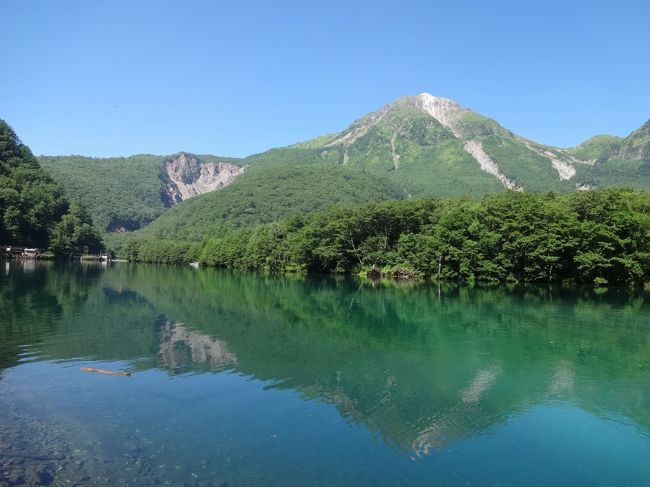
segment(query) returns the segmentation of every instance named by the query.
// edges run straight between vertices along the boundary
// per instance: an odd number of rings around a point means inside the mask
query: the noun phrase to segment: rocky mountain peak
[[[434,96],[427,92],[423,92],[415,97],[419,102],[424,103],[438,105],[447,108],[460,108],[460,105],[455,101],[451,99],[444,97]]]
[[[417,101],[417,107],[437,120],[442,125],[452,131],[456,136],[460,136],[458,125],[459,120],[464,114],[470,111],[462,107],[456,102],[450,99],[442,97],[436,97],[426,93],[422,93],[416,97]]]
[[[471,112],[462,107],[455,101],[444,97],[436,97],[428,93],[423,93],[415,96],[404,96],[384,106],[378,110],[370,113],[357,120],[346,130],[333,140],[329,141],[324,147],[339,145],[349,146],[365,134],[372,127],[390,120],[397,114],[401,117],[400,110],[406,108],[415,109],[434,118],[446,128],[458,136],[460,132],[457,128],[459,119],[466,113]]]

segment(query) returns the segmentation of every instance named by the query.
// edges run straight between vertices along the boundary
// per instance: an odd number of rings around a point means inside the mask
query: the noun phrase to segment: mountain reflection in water
[[[1,282],[0,366],[5,369],[36,361],[118,361],[135,373],[159,368],[176,377],[188,372],[218,374],[227,371],[268,382],[267,389],[296,391],[304,400],[334,405],[341,417],[374,433],[386,443],[421,458],[458,440],[475,437],[507,423],[509,419],[544,405],[567,404],[600,418],[625,419],[647,438],[650,431],[650,305],[649,292],[641,290],[613,289],[602,291],[545,286],[481,287],[375,284],[346,279],[256,276],[223,272],[148,266],[118,265],[105,268],[38,264],[27,273],[13,262]]]
[[[204,364],[214,368],[236,365],[237,361],[235,354],[229,351],[225,342],[211,337],[207,335],[187,330],[183,323],[178,323],[167,321],[160,329],[160,341],[159,362],[161,367],[173,371],[181,370],[185,368],[190,368],[194,365]]]

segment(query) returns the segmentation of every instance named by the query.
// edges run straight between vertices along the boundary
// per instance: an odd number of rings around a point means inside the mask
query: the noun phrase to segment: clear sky
[[[552,145],[571,146],[601,132],[624,136],[650,118],[650,1],[549,0],[536,2],[491,0],[403,1],[293,1],[139,0],[72,1],[2,0],[0,11],[0,114],[36,154],[128,155],[135,153],[170,154],[181,150],[239,157],[344,129],[357,118],[401,96],[425,92],[454,99],[465,106],[493,118],[516,133]]]

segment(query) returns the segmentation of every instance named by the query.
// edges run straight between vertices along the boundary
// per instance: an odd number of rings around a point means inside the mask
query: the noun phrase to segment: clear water
[[[0,484],[91,485],[647,485],[650,480],[650,292],[615,289],[600,292],[554,287],[474,287],[380,284],[329,278],[284,278],[149,266],[50,265],[0,262]],[[82,372],[80,366],[133,372],[128,378]]]

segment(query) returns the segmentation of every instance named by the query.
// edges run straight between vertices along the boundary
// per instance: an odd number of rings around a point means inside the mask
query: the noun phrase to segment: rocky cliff
[[[197,195],[217,190],[229,185],[241,174],[245,171],[246,167],[227,162],[204,162],[192,154],[182,153],[164,162],[163,175],[164,186],[162,198],[168,207]]]

